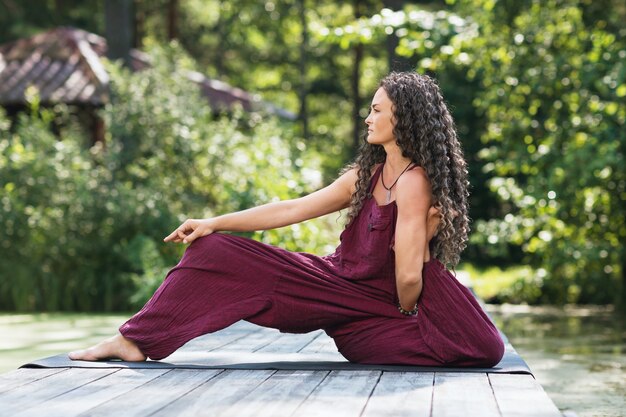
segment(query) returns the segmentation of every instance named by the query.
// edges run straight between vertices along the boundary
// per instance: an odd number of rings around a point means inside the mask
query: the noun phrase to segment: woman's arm
[[[395,237],[396,277],[396,284],[400,305],[407,311],[412,311],[422,291],[422,270],[424,262],[430,257],[428,246],[428,240],[434,233],[432,226],[430,209],[432,200],[430,183],[423,169],[418,167],[404,174],[397,183],[396,196],[396,202],[398,209]]]
[[[357,172],[355,168],[343,174],[331,184],[324,188],[300,198],[270,203],[245,210],[208,219],[188,219],[169,235],[163,241],[190,243],[197,238],[218,231],[232,231],[237,232],[273,229],[301,222],[340,210],[348,206],[357,180]]]

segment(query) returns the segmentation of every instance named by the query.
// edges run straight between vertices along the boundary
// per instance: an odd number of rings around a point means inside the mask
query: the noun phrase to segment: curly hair
[[[467,179],[467,165],[456,132],[453,120],[435,80],[428,76],[412,72],[392,72],[380,81],[379,87],[383,88],[391,101],[394,120],[393,134],[403,156],[425,169],[431,184],[434,204],[440,210],[441,220],[437,235],[430,241],[431,255],[448,265],[455,266],[460,258],[460,254],[466,246],[469,232],[468,202],[469,192],[469,183]],[[348,211],[348,225],[352,222],[361,209],[367,196],[371,173],[375,164],[384,163],[386,154],[382,146],[364,142],[354,163],[347,168],[357,168],[358,178]]]

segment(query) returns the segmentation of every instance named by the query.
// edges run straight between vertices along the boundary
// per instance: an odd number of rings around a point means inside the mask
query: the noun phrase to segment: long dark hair
[[[431,255],[448,265],[454,266],[459,262],[460,255],[467,243],[469,230],[467,165],[457,136],[453,120],[435,80],[428,76],[412,72],[394,72],[385,77],[379,84],[385,91],[391,101],[395,124],[393,132],[403,156],[425,169],[431,184],[434,203],[439,209],[441,216],[441,222],[436,236],[431,242]],[[358,169],[358,179],[348,212],[348,224],[354,219],[362,207],[367,194],[373,165],[385,162],[386,154],[382,145],[374,145],[364,142],[354,164],[349,167]]]

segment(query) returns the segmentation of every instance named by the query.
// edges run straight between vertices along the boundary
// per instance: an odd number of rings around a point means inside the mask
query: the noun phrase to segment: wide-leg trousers
[[[187,249],[179,264],[169,272],[163,283],[143,308],[119,328],[122,335],[134,341],[143,353],[152,359],[163,359],[194,337],[220,330],[240,320],[290,333],[303,333],[323,329],[333,338],[340,353],[350,361],[358,363],[439,366],[495,366],[503,356],[504,346],[498,331],[472,295],[442,264],[435,260],[425,263],[423,273],[423,288],[417,316],[403,316],[391,300],[358,283],[334,274],[332,263],[325,258],[303,253],[291,252],[242,237],[217,233],[196,240]]]

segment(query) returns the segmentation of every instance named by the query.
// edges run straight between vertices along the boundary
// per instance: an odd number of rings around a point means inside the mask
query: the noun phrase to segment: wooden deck
[[[22,417],[29,416],[238,416],[272,417],[283,416],[433,416],[503,416],[562,417],[561,413],[530,374],[467,373],[445,372],[396,372],[376,370],[306,370],[176,369],[72,368],[23,369],[0,375],[0,416]],[[331,339],[320,331],[303,335],[289,335],[243,323],[217,333],[196,339],[182,349],[205,354],[251,352],[270,355],[313,352],[337,354]]]

